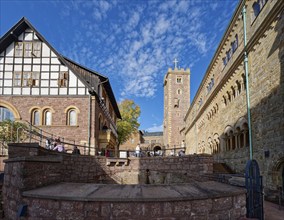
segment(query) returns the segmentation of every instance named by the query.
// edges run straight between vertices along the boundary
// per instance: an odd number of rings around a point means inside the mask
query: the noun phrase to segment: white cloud
[[[162,83],[163,77],[168,67],[173,67],[172,61],[176,57],[181,60],[182,67],[193,67],[200,58],[200,56],[206,55],[211,48],[215,48],[216,34],[209,33],[204,25],[204,20],[210,11],[218,7],[214,3],[207,5],[203,4],[198,1],[148,1],[142,5],[135,1],[130,4],[105,1],[87,1],[81,4],[77,1],[73,1],[70,5],[66,6],[67,11],[66,14],[82,14],[82,20],[80,21],[81,31],[74,34],[71,33],[73,41],[69,43],[69,47],[64,49],[64,54],[77,61],[103,74],[108,76],[111,71],[115,74],[116,79],[121,79],[120,94],[124,99],[130,96],[143,97],[154,97],[158,86]]]
[[[159,132],[163,131],[163,125],[164,124],[160,125],[153,124],[153,126],[149,128],[146,129],[146,131],[151,132]]]

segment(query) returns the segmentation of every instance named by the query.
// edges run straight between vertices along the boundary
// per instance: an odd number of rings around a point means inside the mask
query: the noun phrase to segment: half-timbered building
[[[19,22],[8,31],[0,40],[0,121],[7,119],[26,121],[48,133],[62,137],[66,140],[86,146],[88,154],[95,154],[108,148],[113,153],[117,144],[117,137],[116,120],[121,117],[110,83],[108,78],[59,54],[29,22],[26,18],[22,18]]]

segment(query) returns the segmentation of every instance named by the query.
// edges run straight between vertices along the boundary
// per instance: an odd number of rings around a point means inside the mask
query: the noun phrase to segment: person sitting
[[[80,155],[80,151],[76,145],[75,145],[73,149],[72,154],[79,155]]]
[[[55,146],[53,150],[56,151],[61,152],[65,152],[64,146],[59,142],[56,146],[56,148]]]

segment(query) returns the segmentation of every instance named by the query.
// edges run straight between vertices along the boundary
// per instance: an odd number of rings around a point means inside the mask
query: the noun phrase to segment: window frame
[[[176,83],[178,84],[182,84],[183,83],[182,80],[182,76],[176,76]]]
[[[42,124],[42,125],[47,126],[52,126],[52,113],[51,109],[46,109],[43,111]],[[49,121],[50,119],[49,123],[48,120],[47,122],[48,118],[47,114],[50,113],[50,118]]]
[[[30,58],[34,56],[35,57],[41,57],[42,51],[42,42],[38,40],[33,40],[35,41],[19,41],[15,42],[14,49],[14,56],[17,57],[21,57]],[[38,46],[35,46],[36,45]]]
[[[40,126],[41,125],[40,121],[41,123],[40,116],[40,110],[38,109],[33,109],[31,116],[31,124],[36,126]],[[36,115],[34,114],[38,113],[38,123],[36,123]]]
[[[67,125],[70,126],[78,126],[78,113],[76,109],[74,108],[70,108],[69,110],[68,108],[67,115]],[[75,114],[75,124],[71,124],[71,113],[74,112]]]

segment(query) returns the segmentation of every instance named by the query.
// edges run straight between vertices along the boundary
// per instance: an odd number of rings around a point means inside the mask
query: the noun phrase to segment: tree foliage
[[[118,135],[118,139],[119,145],[122,144],[128,140],[133,132],[137,131],[140,125],[138,122],[138,119],[140,115],[141,111],[139,106],[135,104],[133,100],[129,100],[127,99],[118,104],[122,119],[117,122]]]
[[[27,130],[27,125],[24,124],[20,122],[16,122],[9,120],[5,120],[1,122],[0,123],[0,142],[6,143],[17,142],[18,140],[21,141],[26,138],[27,138],[26,134],[23,130]]]

